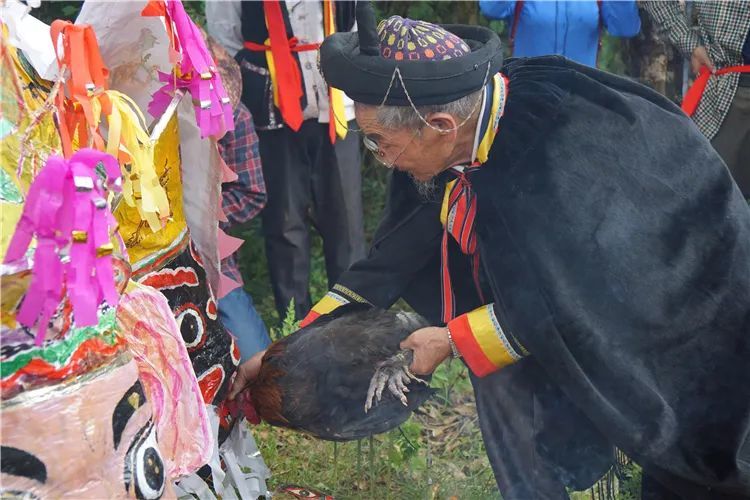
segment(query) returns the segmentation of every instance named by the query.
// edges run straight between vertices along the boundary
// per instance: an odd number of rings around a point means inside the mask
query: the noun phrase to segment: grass
[[[340,498],[492,500],[500,498],[484,449],[479,429],[471,386],[465,367],[460,362],[442,365],[433,376],[432,386],[438,390],[436,396],[398,430],[359,442],[333,444],[291,431],[262,424],[253,430],[264,458],[273,473],[268,487],[273,491],[284,485],[292,484],[314,489]],[[280,321],[273,301],[259,220],[255,220],[250,225],[233,232],[247,241],[240,251],[240,265],[247,289],[253,297],[256,307],[276,338],[293,330],[293,321]],[[366,238],[370,241],[377,225],[384,202],[387,177],[385,169],[377,167],[368,160],[363,167],[363,199]],[[312,242],[311,294],[314,302],[328,291],[320,237],[315,233]],[[620,485],[617,500],[640,499],[638,470],[633,469],[633,479]],[[591,492],[572,493],[573,500],[591,500]],[[276,498],[291,498],[277,493]]]

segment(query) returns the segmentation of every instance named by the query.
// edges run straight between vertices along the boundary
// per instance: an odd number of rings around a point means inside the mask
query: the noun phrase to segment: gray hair
[[[377,108],[377,119],[380,125],[386,128],[393,129],[401,129],[405,128],[416,129],[420,129],[424,123],[420,117],[424,118],[428,115],[434,113],[446,113],[452,115],[458,122],[462,122],[470,117],[471,114],[479,107],[478,102],[481,98],[483,90],[478,91],[446,104],[420,106],[416,107],[416,112],[412,106],[382,106]],[[357,102],[356,106],[364,106]]]

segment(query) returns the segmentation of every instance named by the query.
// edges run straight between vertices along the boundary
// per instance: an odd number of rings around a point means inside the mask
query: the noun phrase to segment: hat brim
[[[408,106],[409,100],[398,78],[392,81],[397,67],[407,91],[415,106],[447,104],[481,89],[492,75],[501,69],[503,59],[500,40],[496,33],[484,27],[461,25],[441,25],[447,30],[463,39],[471,49],[470,53],[460,57],[437,61],[387,59],[379,55],[366,55],[359,52],[359,38],[356,32],[336,33],[326,38],[320,48],[320,66],[323,75],[329,85],[341,90],[356,102],[379,106],[388,92],[387,105]]]

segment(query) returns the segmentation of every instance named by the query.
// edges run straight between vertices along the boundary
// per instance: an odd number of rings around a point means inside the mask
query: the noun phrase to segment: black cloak
[[[602,433],[658,479],[686,498],[750,497],[750,210],[721,159],[687,116],[664,97],[642,85],[556,57],[511,60],[501,70],[510,79],[507,105],[487,162],[469,177],[478,199],[477,232],[484,275],[504,331],[511,332],[549,376]],[[342,276],[338,282],[377,305],[386,307],[402,296],[421,314],[437,322],[440,314],[439,257],[440,243],[439,200],[421,201],[403,174],[396,172],[382,222],[369,256]],[[457,297],[461,311],[470,310],[477,297]],[[470,281],[469,272],[454,277],[455,282]],[[451,274],[457,273],[452,253]]]

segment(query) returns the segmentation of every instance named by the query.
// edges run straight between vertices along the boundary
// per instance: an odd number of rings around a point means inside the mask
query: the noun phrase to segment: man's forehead
[[[358,104],[355,108],[355,117],[360,128],[366,133],[373,133],[385,131],[379,123],[377,119],[377,108],[373,106]]]

